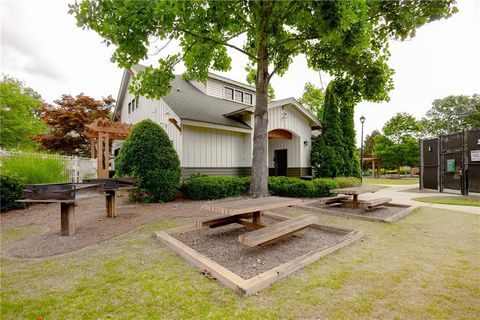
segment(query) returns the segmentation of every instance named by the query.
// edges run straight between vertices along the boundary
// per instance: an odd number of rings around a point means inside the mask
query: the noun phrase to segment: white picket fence
[[[18,151],[9,151],[1,150],[1,156],[12,157],[18,157],[25,156],[37,158],[50,159],[57,159],[61,161],[64,165],[64,181],[67,182],[79,183],[88,178],[97,178],[97,160],[89,158],[73,156],[66,156],[49,154],[33,153]]]

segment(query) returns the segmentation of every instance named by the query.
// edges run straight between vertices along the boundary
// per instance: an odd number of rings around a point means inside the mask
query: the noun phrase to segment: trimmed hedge
[[[215,176],[195,175],[183,183],[182,190],[185,197],[195,200],[210,200],[228,197],[240,196],[246,194],[249,188],[250,178],[248,177],[243,178],[233,177]],[[339,187],[338,183],[334,179],[324,178],[316,179],[308,181],[293,177],[268,177],[268,186],[270,194],[278,196],[308,198],[325,197],[330,195],[329,191]]]
[[[361,184],[361,180],[355,177],[336,177],[334,180],[337,182],[338,186],[338,188],[344,188],[360,186]]]
[[[115,160],[116,162],[116,174],[119,176],[126,176],[133,177],[138,189],[132,192],[130,199],[133,200],[147,202],[161,202],[170,201],[175,199],[180,180],[180,161],[171,141],[165,131],[156,123],[150,120],[143,120],[135,125],[122,145],[119,153]]]
[[[182,189],[184,196],[194,200],[210,200],[236,196],[240,196],[246,194],[249,188],[250,178],[248,177],[242,178],[236,177],[214,176],[196,175],[187,180],[183,185]]]
[[[15,202],[15,200],[23,199],[23,190],[25,185],[22,179],[15,176],[2,173],[0,176],[0,187],[1,191],[0,200],[0,211],[4,212],[12,210],[25,208],[25,204]]]
[[[293,177],[268,177],[268,186],[270,194],[278,196],[308,198],[325,197],[330,195],[329,191],[332,189],[338,188],[338,185],[334,179],[326,178],[321,178],[308,181]]]

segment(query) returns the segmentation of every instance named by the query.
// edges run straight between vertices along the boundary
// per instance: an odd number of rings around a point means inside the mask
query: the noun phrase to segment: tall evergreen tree
[[[340,124],[342,131],[344,161],[343,172],[343,176],[349,176],[360,177],[360,166],[356,149],[355,144],[354,114],[354,103],[346,103],[341,106],[340,111]]]
[[[317,138],[312,146],[311,161],[316,176],[325,177],[335,177],[342,174],[344,164],[343,157],[343,149],[342,132],[340,126],[340,116],[339,114],[337,97],[335,91],[335,81],[331,81],[327,87],[325,93],[325,102],[322,134]]]

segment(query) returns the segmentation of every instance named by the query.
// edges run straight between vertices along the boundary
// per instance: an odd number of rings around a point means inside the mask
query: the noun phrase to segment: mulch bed
[[[243,278],[248,279],[253,277],[289,261],[320,248],[326,248],[334,241],[340,239],[343,235],[312,228],[307,228],[272,243],[252,248],[247,247],[238,241],[238,236],[249,231],[245,227],[239,224],[232,224],[211,229],[204,229],[172,235],[178,240]],[[278,222],[268,217],[262,216],[262,223],[266,225]]]
[[[11,211],[0,215],[2,232],[12,228],[35,228],[40,230],[40,234],[28,237],[21,241],[6,245],[2,244],[1,250],[2,256],[18,258],[42,258],[71,252],[115,237],[137,228],[142,225],[161,219],[183,219],[207,217],[212,214],[201,209],[202,202],[180,200],[163,204],[124,204],[126,197],[125,193],[117,195],[117,218],[106,218],[105,199],[101,197],[80,200],[76,209],[76,233],[72,236],[60,236],[60,204],[43,204],[35,205],[28,209]]]
[[[391,204],[379,207],[371,211],[367,211],[362,208],[352,208],[344,206],[332,205],[324,205],[316,203],[310,203],[302,207],[309,209],[317,210],[322,213],[338,215],[342,216],[351,217],[363,218],[369,220],[377,220],[387,222],[391,222],[395,221],[403,217],[402,211],[406,214],[414,208],[412,206],[404,205],[397,205]]]

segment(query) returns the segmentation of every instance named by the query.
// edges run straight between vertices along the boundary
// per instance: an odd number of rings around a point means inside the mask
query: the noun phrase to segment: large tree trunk
[[[256,104],[254,118],[253,158],[252,159],[251,178],[249,194],[253,198],[264,197],[268,195],[268,187],[267,183],[268,173],[268,135],[267,131],[268,127],[268,87],[269,81],[267,48],[260,46],[259,51],[260,58],[257,64],[256,91]]]

